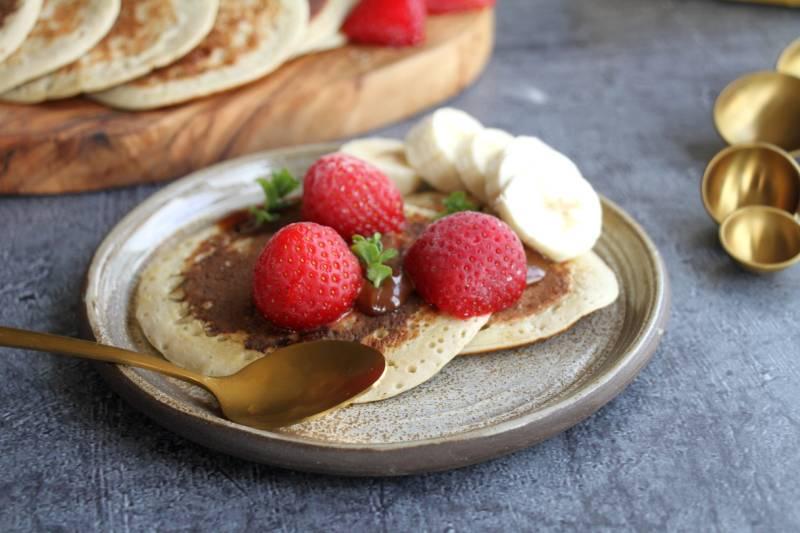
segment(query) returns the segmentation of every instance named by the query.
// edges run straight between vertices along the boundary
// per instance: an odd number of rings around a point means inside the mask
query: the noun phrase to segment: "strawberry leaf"
[[[264,178],[260,178],[256,180],[262,189],[265,197],[265,201],[263,205],[259,207],[251,207],[250,212],[257,226],[277,220],[279,216],[275,211],[288,206],[285,197],[299,186],[299,183],[286,168],[273,173],[269,179]]]
[[[397,256],[398,252],[395,248],[384,249],[380,233],[375,233],[372,237],[366,238],[360,235],[353,236],[351,249],[366,268],[366,276],[368,280],[372,282],[375,287],[379,288],[383,281],[392,275],[392,268],[383,263]]]
[[[465,211],[477,211],[478,209],[476,205],[467,198],[465,192],[461,191],[457,191],[452,193],[443,200],[444,212],[440,213],[436,218],[441,218],[454,213]]]
[[[392,271],[391,267],[381,264],[375,263],[367,267],[367,279],[373,282],[374,286],[378,288],[384,280],[392,275]]]

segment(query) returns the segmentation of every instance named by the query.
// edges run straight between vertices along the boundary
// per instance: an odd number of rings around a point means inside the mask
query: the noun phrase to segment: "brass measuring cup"
[[[779,58],[777,65],[777,70],[782,73],[791,75],[796,77],[800,77],[800,39],[797,39],[784,49]]]
[[[789,45],[781,54],[777,64],[777,71],[763,71],[748,74],[733,81],[721,92],[714,106],[714,122],[717,130],[723,139],[729,144],[760,142],[769,142],[800,157],[800,130],[797,126],[800,122],[800,38]]]
[[[777,146],[762,142],[732,145],[717,154],[706,167],[701,186],[701,192],[704,205],[710,216],[720,225],[719,237],[723,247],[730,256],[745,269],[758,273],[764,273],[782,270],[800,262],[800,167],[791,155]]]

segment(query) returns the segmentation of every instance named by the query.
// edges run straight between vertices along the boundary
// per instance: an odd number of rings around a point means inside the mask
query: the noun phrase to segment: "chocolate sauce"
[[[386,249],[393,248],[399,251],[399,255],[385,264],[391,267],[393,272],[392,276],[384,279],[380,287],[376,288],[373,283],[365,278],[356,303],[357,310],[365,314],[374,317],[393,312],[404,304],[414,291],[413,285],[408,277],[404,274],[402,264],[404,255],[414,240],[419,237],[427,225],[427,222],[411,220],[403,233],[392,233],[383,235],[382,242]]]
[[[325,6],[328,0],[309,0],[309,17],[312,21],[321,11]]]
[[[388,332],[386,336],[370,340],[372,346],[381,351],[393,346],[397,346],[418,334],[416,330],[406,327],[407,320],[421,309],[430,309],[412,290],[410,279],[402,275],[402,257],[413,241],[424,231],[429,222],[421,218],[410,218],[404,233],[384,235],[384,247],[397,249],[401,254],[387,263],[393,268],[394,276],[385,280],[378,290],[366,279],[355,310],[335,322],[312,332],[300,333],[279,329],[265,320],[252,303],[252,283],[253,269],[262,249],[273,233],[286,224],[300,220],[299,208],[295,205],[282,212],[279,220],[253,228],[250,222],[252,218],[247,210],[237,211],[217,221],[222,233],[210,237],[199,246],[183,271],[184,282],[181,287],[192,317],[202,321],[208,334],[219,335],[236,333],[244,335],[246,348],[266,353],[272,349],[294,343],[321,339],[360,340],[377,331]],[[490,323],[500,323],[535,314],[568,294],[570,287],[569,268],[563,264],[552,263],[535,252],[528,251],[528,287],[515,305],[492,316]]]
[[[359,311],[370,316],[377,316],[392,312],[401,307],[409,297],[413,291],[413,287],[410,281],[404,274],[401,269],[395,269],[395,273],[391,276],[383,280],[380,287],[376,288],[372,282],[365,281],[359,294],[356,304]]]
[[[241,233],[240,229],[248,225],[252,224],[252,216],[249,211],[243,209],[231,213],[218,221],[217,221],[216,225],[222,232],[234,232]]]
[[[300,209],[298,204],[294,204],[281,209],[276,212],[279,216],[275,221],[259,224],[249,210],[245,209],[238,210],[231,213],[218,221],[215,225],[223,232],[228,232],[243,235],[250,235],[270,233],[274,233],[284,226],[300,220]]]
[[[526,279],[526,285],[529,286],[539,282],[539,281],[543,280],[546,275],[546,271],[538,266],[529,264],[527,268]]]

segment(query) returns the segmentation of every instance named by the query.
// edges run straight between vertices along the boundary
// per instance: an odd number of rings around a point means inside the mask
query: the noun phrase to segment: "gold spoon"
[[[725,88],[717,99],[714,109],[714,120],[716,128],[724,140],[729,144],[760,142],[770,143],[790,152],[800,152],[800,101],[800,78],[783,73],[770,71],[762,71],[744,76],[734,81]]]
[[[320,341],[290,345],[255,361],[234,375],[219,378],[207,377],[178,367],[161,358],[84,340],[4,327],[0,327],[0,346],[48,352],[149,369],[203,387],[216,397],[225,416],[233,422],[261,429],[271,429],[290,425],[316,417],[347,404],[371,387],[385,372],[385,359],[380,352],[358,343],[341,341]]]
[[[720,227],[719,233],[722,244],[727,253],[744,268],[756,273],[768,273],[782,270],[800,262],[800,217],[794,216],[781,209],[767,206],[750,206],[739,209],[728,216]]]

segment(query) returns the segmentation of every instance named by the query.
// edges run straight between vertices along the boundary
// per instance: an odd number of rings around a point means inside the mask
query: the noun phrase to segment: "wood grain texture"
[[[334,139],[359,133],[406,117],[456,94],[477,78],[491,54],[494,32],[494,12],[489,10],[429,18],[427,44],[413,49],[400,49],[350,46],[293,60],[262,80],[228,92],[160,110],[140,112],[114,110],[82,98],[33,106],[0,104],[0,194],[50,194],[91,190],[172,179],[221,160],[264,149]]]

